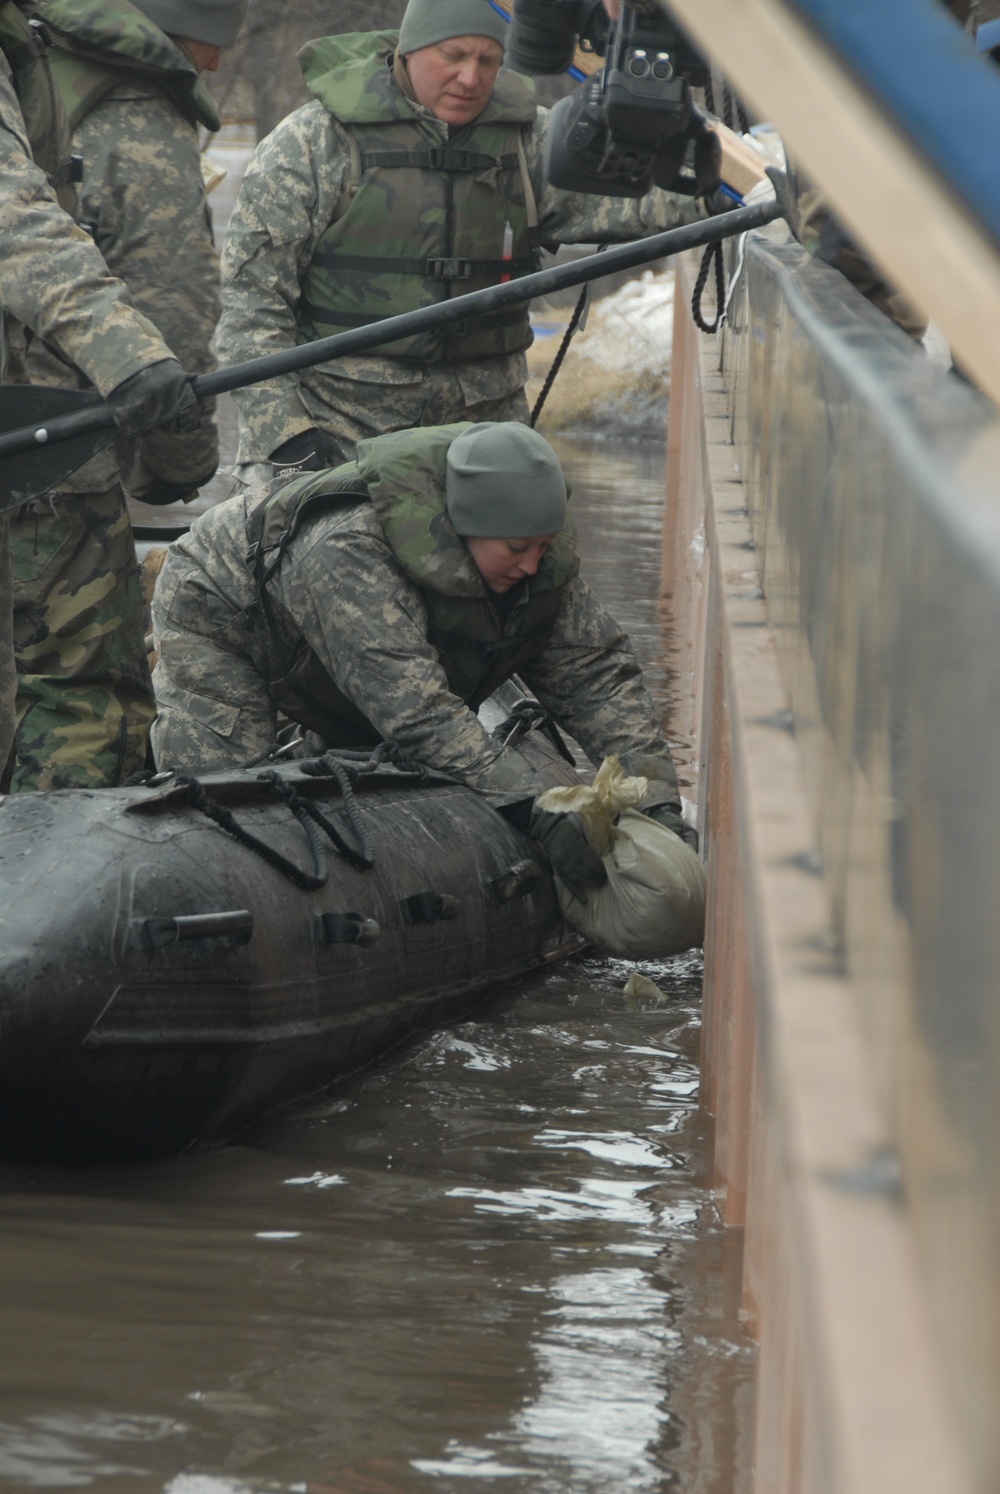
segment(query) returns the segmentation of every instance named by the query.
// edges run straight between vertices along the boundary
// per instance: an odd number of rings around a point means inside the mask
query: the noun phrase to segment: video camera
[[[577,43],[607,59],[603,67],[552,108],[546,142],[545,169],[551,185],[569,190],[630,197],[642,197],[653,185],[692,195],[711,195],[720,185],[721,145],[702,111],[692,102],[691,89],[709,83],[710,68],[681,29],[651,0],[624,0],[618,19],[612,24],[600,0],[513,0],[511,30],[506,51],[507,66],[529,75],[565,72],[573,60]]]

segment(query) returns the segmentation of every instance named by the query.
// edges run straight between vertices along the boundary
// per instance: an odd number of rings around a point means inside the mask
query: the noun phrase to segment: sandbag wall
[[[760,1344],[755,1487],[770,1491],[985,1491],[1000,1488],[1000,1302],[996,1240],[1000,1231],[1000,918],[1000,791],[994,745],[1000,732],[1000,428],[991,405],[936,366],[828,267],[809,261],[796,244],[750,241],[724,340],[701,338],[683,310],[696,266],[681,267],[675,330],[664,579],[692,701],[689,712],[709,873],[703,1088],[716,1122],[716,1190],[723,1219],[745,1232],[745,1315]]]

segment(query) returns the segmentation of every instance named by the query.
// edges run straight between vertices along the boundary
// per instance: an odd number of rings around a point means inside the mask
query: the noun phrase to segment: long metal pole
[[[198,397],[206,398],[343,357],[369,351],[396,340],[439,329],[472,316],[480,316],[662,258],[759,228],[783,215],[775,199],[618,246],[590,256],[410,312],[381,319],[371,324],[193,378],[192,385]],[[23,427],[0,436],[0,459],[54,442],[114,428],[109,407],[103,403],[47,421],[43,426]]]

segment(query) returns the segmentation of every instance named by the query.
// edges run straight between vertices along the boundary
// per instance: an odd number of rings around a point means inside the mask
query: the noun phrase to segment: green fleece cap
[[[399,51],[404,55],[458,36],[479,36],[491,38],[505,48],[509,24],[491,4],[489,0],[408,0],[399,35]]]
[[[167,34],[224,48],[233,47],[247,11],[248,0],[133,0],[134,5]]]
[[[486,422],[474,426],[451,442],[447,454],[445,484],[447,513],[457,534],[464,537],[529,538],[561,532],[567,520],[567,484],[554,450],[536,430],[516,422]]]

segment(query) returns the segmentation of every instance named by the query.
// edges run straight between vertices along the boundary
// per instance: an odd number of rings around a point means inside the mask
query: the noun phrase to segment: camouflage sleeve
[[[215,366],[210,346],[219,314],[218,263],[204,189],[197,132],[153,83],[143,88],[131,80],[92,110],[76,133],[73,144],[84,159],[85,178],[80,198],[80,220],[91,232],[111,271],[124,281],[135,306],[154,320],[170,349],[188,372],[203,373]],[[208,411],[199,430],[183,435],[156,432],[139,443],[127,486],[137,493],[155,476],[179,483],[207,478],[218,463],[218,439],[214,420]]]
[[[466,704],[450,690],[436,650],[429,643],[426,611],[419,593],[399,568],[372,521],[372,529],[355,526],[339,532],[333,525],[318,521],[293,545],[279,574],[276,596],[292,617],[330,675],[386,739],[392,739],[417,760],[450,775],[498,805],[533,797],[542,787],[530,766],[515,750],[499,747]]]
[[[229,225],[222,257],[223,314],[217,342],[223,363],[235,363],[294,347],[297,340],[297,306],[300,282],[320,236],[332,221],[350,165],[350,151],[346,133],[317,100],[293,112],[260,144],[248,168]],[[294,374],[235,392],[242,427],[238,463],[261,462],[288,438],[314,425],[299,397],[299,376]]]
[[[646,805],[674,800],[678,795],[676,771],[639,666],[626,635],[580,576],[569,585],[552,634],[544,649],[522,673],[523,680],[554,719],[577,740],[596,767],[609,754],[619,754],[628,773],[643,775],[653,780]]]
[[[42,172],[34,165],[9,73],[0,70],[0,306],[54,346],[70,362],[82,370],[104,395],[147,365],[170,356],[154,325],[129,305],[125,286],[111,275],[90,238],[61,210]]]
[[[525,154],[537,204],[539,225],[543,242],[566,243],[625,242],[705,218],[706,212],[696,199],[654,187],[643,197],[637,199],[571,192],[553,187],[546,180],[543,163],[544,144],[550,115],[548,110],[540,108],[536,120],[525,136]]]

